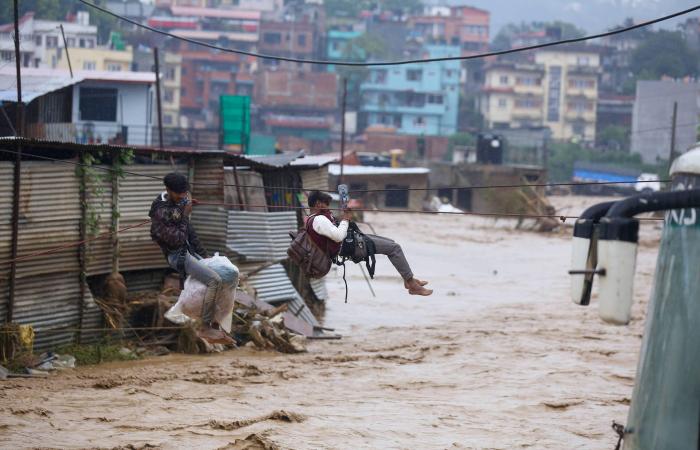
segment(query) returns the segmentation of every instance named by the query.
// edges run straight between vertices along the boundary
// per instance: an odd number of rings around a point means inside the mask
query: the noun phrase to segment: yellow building
[[[545,110],[544,125],[550,128],[553,138],[563,140],[578,139],[591,142],[595,140],[596,124],[596,113],[598,98],[598,79],[600,71],[600,55],[595,47],[579,45],[578,46],[552,47],[539,50],[535,55],[535,60],[537,64],[544,66],[545,70],[544,90],[545,94]]]
[[[127,46],[125,50],[114,50],[107,48],[69,48],[69,54],[70,60],[73,70],[124,71],[130,71],[132,65],[133,57],[132,46]],[[52,68],[69,70],[68,59],[64,48],[54,48],[47,56]]]
[[[598,78],[600,70],[600,55],[594,47],[586,46],[568,46],[543,49],[536,51],[533,63],[525,64],[503,61],[498,61],[487,66],[485,70],[485,80],[480,99],[480,109],[488,128],[517,128],[537,126],[547,126],[556,140],[578,140],[591,142],[595,140],[596,114],[598,95]]]
[[[532,64],[518,64],[511,62],[496,62],[487,67],[485,73],[485,81],[481,97],[481,112],[485,119],[487,127],[492,129],[505,128],[517,128],[537,126],[543,126],[545,97],[543,80],[545,76],[544,67]]]
[[[180,124],[180,102],[182,57],[178,54],[169,52],[165,52],[163,56],[163,65],[161,77],[162,91],[163,127],[178,127]]]

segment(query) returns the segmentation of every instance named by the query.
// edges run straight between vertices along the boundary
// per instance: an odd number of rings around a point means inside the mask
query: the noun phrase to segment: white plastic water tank
[[[599,240],[598,245],[598,270],[605,270],[605,274],[600,276],[598,282],[599,304],[599,315],[606,322],[619,325],[624,325],[630,322],[631,314],[631,309],[633,301],[633,284],[636,265],[637,243],[618,240]]]

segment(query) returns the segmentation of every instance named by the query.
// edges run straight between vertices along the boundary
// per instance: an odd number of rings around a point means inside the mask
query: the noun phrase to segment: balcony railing
[[[97,124],[87,122],[80,124],[66,123],[28,124],[26,128],[26,136],[31,138],[61,142],[93,144],[129,145],[157,147],[159,143],[159,135],[157,126],[122,125],[105,123]],[[202,129],[171,127],[165,126],[163,130],[163,143],[165,148],[182,148],[208,150],[221,148],[221,133],[219,129],[213,128]]]

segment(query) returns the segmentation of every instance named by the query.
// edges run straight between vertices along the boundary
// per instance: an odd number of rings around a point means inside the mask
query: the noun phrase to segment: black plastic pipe
[[[694,189],[690,190],[686,190],[666,192],[657,192],[637,195],[617,202],[610,208],[605,217],[608,218],[631,218],[638,214],[648,212],[678,209],[687,208],[700,207],[700,189]]]

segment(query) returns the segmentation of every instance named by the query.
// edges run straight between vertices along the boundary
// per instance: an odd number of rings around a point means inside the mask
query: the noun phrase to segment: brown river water
[[[373,298],[357,266],[348,267],[349,301],[343,304],[344,290],[340,272],[329,275],[330,300],[324,324],[344,336],[341,341],[313,341],[305,355],[283,355],[246,348],[218,354],[197,356],[176,355],[69,370],[44,379],[0,381],[0,448],[20,448],[363,449],[612,449],[617,441],[610,422],[625,422],[631,396],[646,304],[651,288],[660,231],[656,225],[644,224],[639,254],[633,321],[628,327],[607,326],[597,316],[596,298],[588,309],[569,301],[570,228],[560,233],[543,234],[513,230],[513,221],[430,215],[367,215],[378,232],[401,242],[418,277],[428,279],[436,294],[428,298],[408,296],[389,262],[381,256],[373,286],[378,297]],[[577,213],[592,199],[556,198],[560,211]]]

